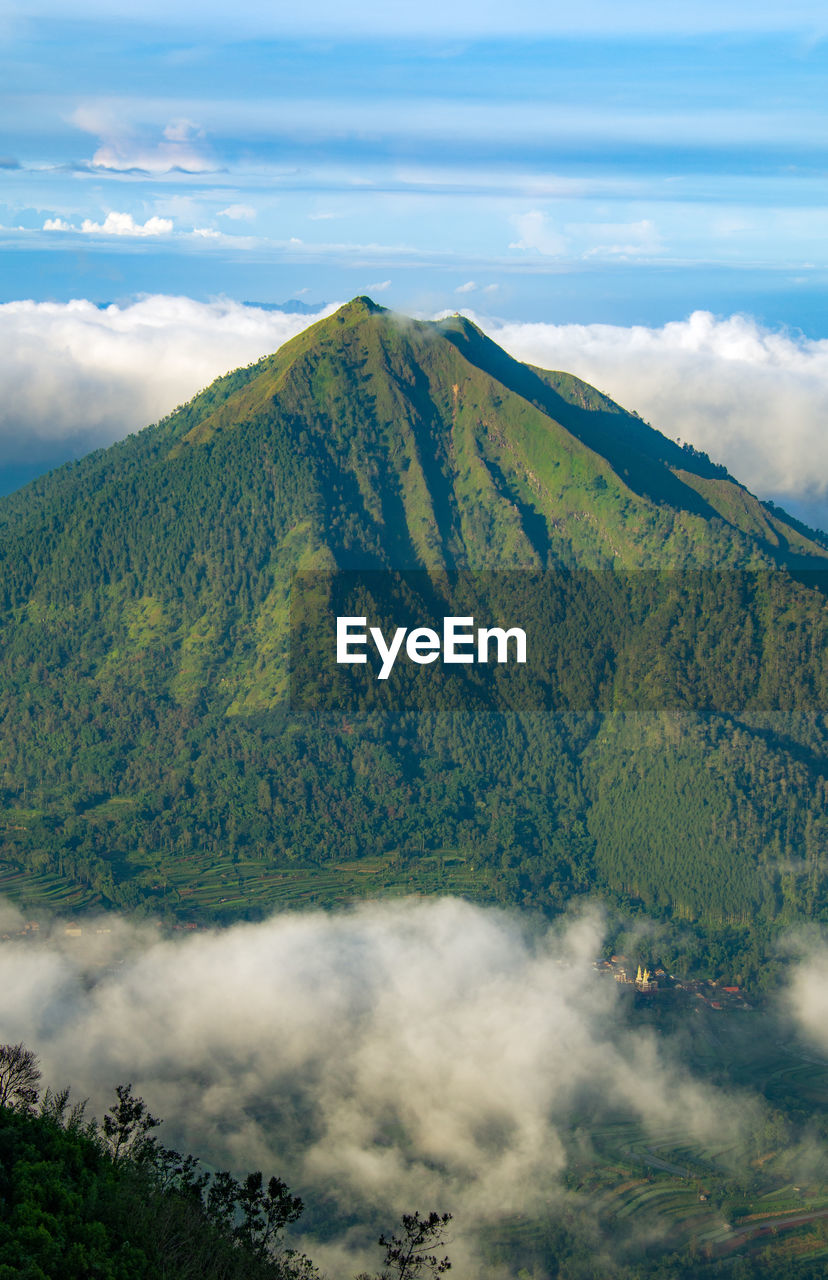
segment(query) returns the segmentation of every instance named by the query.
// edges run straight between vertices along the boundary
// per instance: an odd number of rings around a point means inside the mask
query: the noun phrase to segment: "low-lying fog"
[[[450,1211],[456,1220],[452,1255],[459,1272],[480,1276],[480,1264],[469,1264],[480,1222],[516,1212],[530,1214],[558,1203],[574,1129],[588,1145],[588,1126],[601,1112],[621,1109],[655,1133],[669,1126],[733,1150],[761,1120],[760,1102],[696,1080],[682,1064],[677,1043],[630,1022],[621,1009],[616,983],[593,972],[592,960],[602,952],[602,918],[596,910],[551,927],[528,917],[448,899],[379,902],[336,913],[284,913],[261,923],[165,936],[158,927],[109,917],[84,922],[81,937],[43,926],[40,937],[0,945],[0,1040],[26,1042],[41,1058],[45,1083],[70,1086],[99,1118],[112,1100],[115,1084],[129,1080],[165,1123],[159,1137],[222,1166],[279,1173],[306,1199],[310,1229],[316,1203],[366,1225],[322,1246],[308,1238],[303,1246],[335,1276],[381,1261],[356,1249],[411,1209]],[[802,1027],[824,1032],[826,950],[801,959],[792,990]],[[7,906],[0,927],[11,931],[22,923]]]

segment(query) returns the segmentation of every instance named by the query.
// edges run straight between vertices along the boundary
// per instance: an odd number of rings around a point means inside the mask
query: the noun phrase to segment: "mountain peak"
[[[376,303],[366,295],[358,295],[340,308],[334,315],[343,319],[357,319],[367,315],[383,314],[387,309]]]

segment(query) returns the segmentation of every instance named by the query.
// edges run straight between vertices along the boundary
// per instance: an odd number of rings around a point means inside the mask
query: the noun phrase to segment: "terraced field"
[[[56,875],[45,873],[37,875],[25,872],[0,864],[0,896],[7,897],[21,908],[52,913],[67,914],[102,907],[103,903],[100,895]]]
[[[409,863],[393,854],[362,859],[340,865],[327,863],[322,867],[301,865],[273,868],[259,860],[195,855],[161,861],[134,870],[134,880],[156,911],[205,924],[251,912],[264,914],[281,909],[330,908],[358,899],[426,893],[433,884],[436,872],[445,894],[481,897],[484,885],[465,858],[449,850],[442,854],[422,855]],[[19,906],[64,913],[106,906],[102,897],[93,890],[81,888],[56,875],[27,873],[7,864],[0,864],[0,893]]]
[[[595,1213],[604,1227],[615,1234],[646,1225],[647,1232],[667,1239],[673,1249],[691,1248],[701,1257],[716,1258],[735,1251],[750,1250],[760,1245],[763,1249],[782,1250],[800,1258],[821,1256],[827,1245],[822,1223],[828,1224],[828,1185],[825,1181],[796,1184],[787,1179],[787,1151],[765,1153],[754,1170],[744,1170],[735,1178],[729,1167],[734,1152],[728,1144],[700,1145],[690,1133],[676,1128],[644,1133],[637,1124],[620,1121],[593,1129],[590,1134],[597,1159],[593,1167],[585,1168],[577,1191],[590,1195]],[[824,1087],[824,1069],[816,1063],[805,1083],[815,1095]],[[748,1186],[752,1174],[764,1184],[762,1188]],[[804,1063],[798,1074],[808,1071]]]

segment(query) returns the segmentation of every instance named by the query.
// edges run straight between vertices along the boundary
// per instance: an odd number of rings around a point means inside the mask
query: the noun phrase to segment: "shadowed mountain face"
[[[255,857],[267,868],[419,849],[422,857],[475,857],[479,880],[467,890],[552,906],[588,888],[642,901],[652,910],[720,921],[744,918],[761,902],[771,922],[784,909],[813,911],[822,880],[798,881],[788,896],[761,861],[773,846],[780,866],[805,830],[808,804],[794,815],[753,792],[765,765],[803,795],[823,785],[824,743],[803,699],[798,727],[746,723],[739,764],[718,729],[675,721],[645,730],[610,717],[606,725],[491,725],[472,753],[462,731],[418,722],[388,733],[378,722],[321,729],[284,720],[289,589],[297,569],[683,569],[796,570],[828,567],[828,553],[819,536],[762,503],[703,455],[681,448],[580,380],[519,364],[459,315],[437,323],[413,322],[359,297],[255,365],[228,374],[154,427],[44,477],[0,502],[0,590],[4,635],[1,705],[8,866],[53,873],[120,904],[149,900],[160,908],[192,911],[199,901],[179,876],[182,860]],[[257,895],[240,878],[232,910],[248,909]],[[705,633],[716,653],[715,629],[742,626],[736,612]],[[741,841],[740,866],[719,873]],[[672,742],[671,769],[663,776],[664,742]],[[273,900],[263,871],[259,905]],[[734,813],[730,827],[713,812],[721,805]],[[481,802],[488,792],[501,798],[493,811]],[[646,852],[629,860],[630,840]],[[687,871],[676,889],[677,858]]]

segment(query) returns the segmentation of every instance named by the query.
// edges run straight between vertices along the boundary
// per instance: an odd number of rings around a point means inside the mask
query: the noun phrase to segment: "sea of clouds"
[[[759,496],[780,502],[805,521],[828,528],[828,342],[764,328],[748,316],[716,317],[705,311],[660,327],[501,322],[468,312],[492,337],[519,359],[577,374],[672,437],[706,450]],[[46,467],[111,442],[161,417],[224,372],[262,357],[335,307],[335,303],[312,315],[287,314],[225,300],[204,303],[181,297],[153,296],[100,309],[84,299],[67,303],[12,302],[0,305],[0,469],[35,461]]]
[[[85,299],[65,303],[12,302],[0,305],[0,467],[43,461],[44,469],[118,440],[163,417],[221,374],[267,355],[333,307],[308,316],[254,308],[227,299],[204,304],[185,297],[153,296],[125,305],[100,308]]]
[[[348,911],[280,914],[262,922],[182,935],[113,917],[85,921],[81,938],[54,928],[48,937],[0,945],[0,1040],[25,1042],[40,1054],[45,1079],[87,1097],[100,1118],[118,1082],[131,1081],[157,1115],[169,1117],[161,1136],[237,1171],[257,1167],[283,1175],[310,1203],[332,1205],[347,1220],[390,1227],[402,1211],[439,1209],[456,1217],[452,1254],[468,1275],[488,1275],[474,1253],[481,1223],[509,1216],[579,1209],[560,1182],[575,1145],[587,1151],[595,1118],[622,1111],[653,1136],[672,1128],[737,1159],[743,1142],[762,1122],[759,1100],[699,1081],[682,1063],[680,1047],[623,1017],[616,983],[595,973],[591,961],[602,949],[603,920],[594,910],[550,926],[532,918],[451,898],[364,904]],[[305,1241],[306,1249],[335,1276],[373,1265],[370,1227],[343,1229],[333,1242]],[[824,1027],[825,954],[809,955],[798,966],[794,988],[801,1027]],[[6,905],[0,929],[13,932],[22,919]]]

